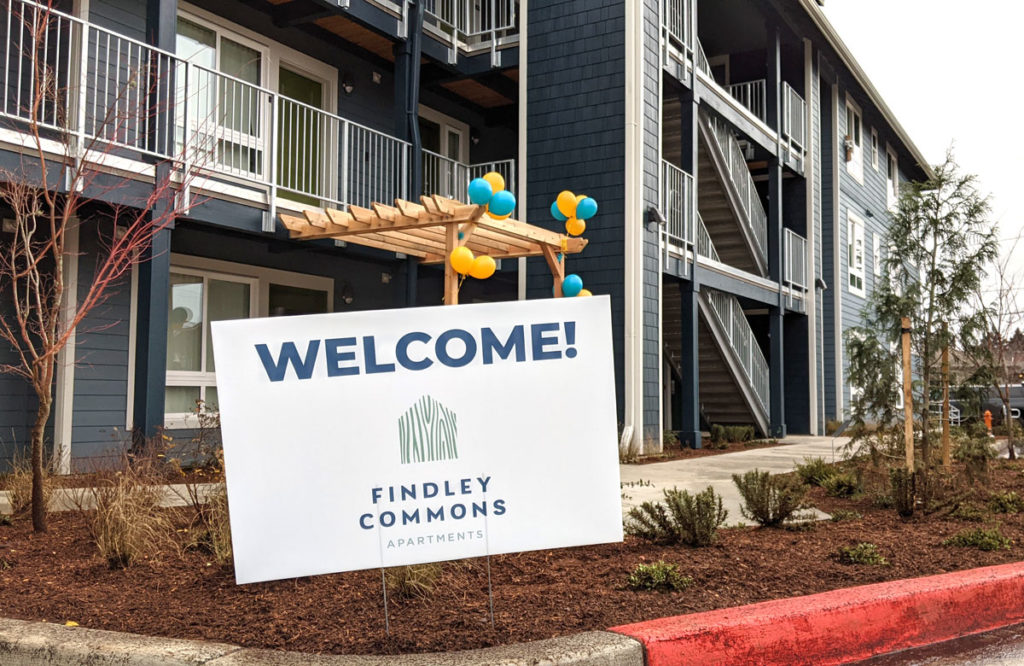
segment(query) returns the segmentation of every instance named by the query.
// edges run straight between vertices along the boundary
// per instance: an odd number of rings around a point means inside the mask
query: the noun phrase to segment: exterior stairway
[[[700,324],[698,332],[699,394],[702,414],[709,423],[754,425],[761,434],[767,435],[769,427],[768,365],[736,296],[705,288],[699,295]],[[664,286],[663,323],[664,352],[672,368],[680,368],[682,319],[680,283],[666,281]],[[696,233],[698,254],[717,260],[717,252],[699,218]]]
[[[706,224],[722,262],[743,270],[762,276],[767,275],[767,216],[735,135],[724,123],[702,112],[700,116],[700,137],[698,156],[698,209]]]

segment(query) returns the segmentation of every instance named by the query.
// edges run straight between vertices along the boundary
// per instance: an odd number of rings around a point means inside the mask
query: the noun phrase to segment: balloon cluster
[[[490,172],[481,177],[473,179],[468,185],[468,196],[471,203],[486,206],[488,215],[495,219],[507,219],[517,206],[515,196],[505,188],[504,178],[498,172]],[[492,276],[496,269],[496,262],[492,257],[485,255],[476,257],[470,249],[462,245],[454,249],[449,256],[450,266],[462,276],[468,276],[478,279],[486,279]]]
[[[468,194],[470,202],[474,204],[487,206],[487,214],[494,219],[506,219],[512,214],[516,205],[516,198],[512,193],[505,189],[505,180],[498,172],[490,172],[481,177],[473,179],[468,186]]]
[[[572,236],[578,236],[584,233],[586,226],[585,221],[597,214],[598,206],[595,200],[585,195],[576,195],[570,191],[566,190],[559,193],[555,201],[551,205],[551,214],[557,220],[565,223],[566,232]]]
[[[559,193],[556,200],[552,202],[550,210],[553,217],[560,222],[565,222],[566,232],[572,236],[581,236],[586,230],[586,221],[597,213],[598,205],[594,199],[583,195],[577,195],[567,190]],[[591,296],[591,292],[583,287],[582,278],[576,274],[569,274],[563,279],[562,292],[564,297]]]

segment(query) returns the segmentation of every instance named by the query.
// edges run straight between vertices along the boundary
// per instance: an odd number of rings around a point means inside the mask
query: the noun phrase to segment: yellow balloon
[[[586,225],[585,221],[573,217],[568,219],[565,224],[566,230],[569,235],[576,236],[582,235],[585,231]]]
[[[487,215],[492,218],[498,220],[503,220],[508,218],[512,215],[512,211],[504,215],[496,215],[492,213],[488,210]]]
[[[496,193],[505,189],[505,181],[502,175],[496,172],[489,172],[482,177],[491,185],[492,193]]]
[[[466,247],[462,246],[454,249],[449,256],[451,267],[458,273],[464,275],[469,274],[473,267],[475,258],[471,250]]]
[[[485,255],[484,256],[476,257],[469,273],[470,276],[477,279],[486,279],[492,276],[496,269],[496,262],[492,257]]]
[[[576,196],[571,192],[567,190],[559,193],[556,200],[556,204],[559,211],[568,218],[571,218],[575,216],[576,201]]]
[[[591,291],[587,289],[583,288],[577,295],[577,297],[588,297],[593,295]]]

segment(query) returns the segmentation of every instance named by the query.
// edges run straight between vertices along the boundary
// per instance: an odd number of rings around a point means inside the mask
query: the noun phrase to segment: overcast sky
[[[946,148],[952,144],[962,170],[978,175],[982,192],[991,193],[994,219],[999,223],[1001,238],[1013,240],[1024,225],[1024,78],[1020,75],[1024,56],[1024,3],[1011,0],[826,0],[824,12],[925,157],[933,164],[942,161]],[[1014,255],[1015,268],[1024,270],[1024,241]]]

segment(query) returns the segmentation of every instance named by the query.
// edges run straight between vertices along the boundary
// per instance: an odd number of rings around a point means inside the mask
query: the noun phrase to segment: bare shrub
[[[12,509],[12,515],[16,517],[27,515],[31,508],[32,496],[32,486],[33,478],[31,461],[23,456],[16,453],[11,461],[11,471],[3,476],[4,484],[7,490],[9,502]],[[44,504],[49,505],[53,489],[52,477],[48,470],[44,475],[43,492]]]
[[[438,585],[443,573],[442,563],[428,563],[415,565],[389,568],[385,572],[385,580],[388,593],[398,598],[418,598],[430,596]]]

